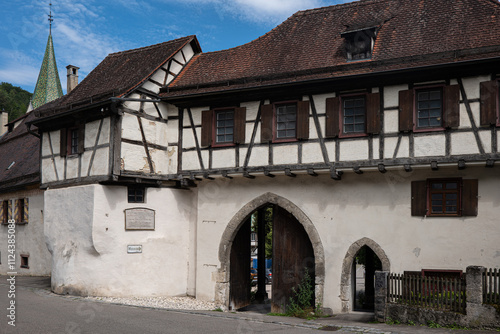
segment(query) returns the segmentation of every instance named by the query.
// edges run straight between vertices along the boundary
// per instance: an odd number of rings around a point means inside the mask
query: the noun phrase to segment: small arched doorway
[[[388,258],[382,248],[375,242],[368,238],[362,238],[351,245],[348,250],[343,262],[341,281],[341,294],[342,312],[346,313],[355,310],[373,310],[374,284],[374,276],[375,270],[379,270],[390,271],[390,263]],[[369,269],[365,267],[365,272],[361,280],[363,283],[364,297],[362,301],[356,301],[357,293],[356,285],[357,281],[356,276],[358,267],[356,265],[357,261],[364,265],[368,264]]]
[[[323,303],[324,261],[324,253],[318,233],[310,220],[299,208],[289,201],[272,193],[266,193],[244,206],[233,218],[224,231],[219,249],[219,257],[221,264],[218,275],[221,279],[217,282],[216,291],[216,301],[226,306],[230,309],[236,309],[244,306],[249,303],[250,269],[250,218],[254,212],[271,205],[273,209],[273,245],[272,260],[273,264],[271,302],[273,312],[284,312],[284,308],[292,295],[292,288],[302,281],[306,268],[312,278],[315,299],[312,304]]]

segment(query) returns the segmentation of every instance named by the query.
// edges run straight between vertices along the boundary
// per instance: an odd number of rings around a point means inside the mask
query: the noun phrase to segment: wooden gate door
[[[292,288],[296,288],[301,282],[305,272],[306,267],[312,279],[311,283],[313,290],[315,279],[314,271],[315,265],[314,252],[309,238],[303,227],[292,214],[277,206],[274,207],[273,230],[273,270],[272,293],[272,305],[271,312],[282,313],[286,312],[286,306],[293,295]],[[314,306],[314,297],[311,305]]]
[[[250,244],[250,219],[241,226],[234,239],[231,250],[230,261],[230,308],[234,310],[244,307],[250,304],[250,290],[251,286],[250,275],[251,255]]]

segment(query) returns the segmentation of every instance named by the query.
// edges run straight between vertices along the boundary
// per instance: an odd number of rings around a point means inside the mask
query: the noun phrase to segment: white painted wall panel
[[[451,155],[470,154],[478,154],[479,152],[476,140],[474,134],[471,132],[466,132],[462,133],[455,133],[451,134]]]
[[[320,143],[319,142],[317,143],[304,143],[302,146],[302,163],[306,164],[309,163],[320,163],[324,162]]]
[[[374,137],[372,141],[373,149],[373,159],[379,159],[380,157],[379,149],[380,147],[380,139],[378,137]]]
[[[151,91],[155,93],[159,93],[160,86],[157,85],[149,81],[145,81],[142,85],[141,87],[147,90]]]
[[[186,63],[185,62],[184,58],[180,52],[179,52],[175,54],[173,58],[175,59],[182,64]]]
[[[179,139],[178,136],[179,131],[178,129],[178,125],[179,121],[177,120],[169,120],[166,132],[166,139],[168,143],[177,143]]]
[[[183,67],[174,61],[171,62],[170,72],[175,73],[173,74],[178,74],[182,69]]]
[[[212,153],[212,168],[235,168],[236,166],[235,153],[235,149],[233,148],[226,148],[228,149],[220,150],[214,150]]]
[[[396,137],[392,137],[390,138],[385,138],[384,141],[384,158],[386,159],[390,159],[393,157],[395,149],[397,145],[398,138]]]
[[[388,86],[384,87],[384,108],[389,108],[398,107],[399,105],[399,91],[402,90],[406,90],[408,89],[408,85],[398,85],[394,86]]]
[[[492,153],[491,136],[491,132],[487,130],[485,131],[481,131],[479,132],[479,136],[483,146],[485,153]]]
[[[414,141],[414,149],[415,157],[436,156],[440,156],[445,155],[445,138],[444,134],[437,134],[435,135],[419,136],[415,136]]]
[[[324,143],[327,150],[329,161],[337,162],[336,161],[336,149],[335,142],[333,141],[328,141]]]
[[[317,129],[315,124],[314,119],[313,117],[309,117],[309,138],[312,139],[319,139]],[[323,128],[322,130],[322,134],[324,132]]]
[[[98,144],[100,145],[105,144],[109,144],[110,142],[110,117],[103,119],[103,123],[99,140]]]
[[[358,139],[354,140],[340,141],[340,161],[363,160],[367,160],[369,156],[368,139]]]
[[[123,139],[126,139],[138,141],[142,141],[142,138],[138,121],[137,117],[133,115],[126,113],[124,113],[122,117],[122,133],[121,135]]]
[[[188,45],[184,46],[182,50],[183,53],[185,57],[188,61],[193,57],[194,53],[193,49],[189,43]]]
[[[384,113],[384,132],[387,133],[395,133],[399,132],[399,112],[396,108],[395,110],[385,110]]]
[[[90,172],[90,176],[106,175],[110,172],[108,171],[109,165],[108,163],[109,159],[109,149],[107,148],[102,148],[97,150],[94,158],[94,162],[91,167]],[[87,171],[86,168],[85,170],[82,170],[82,174],[84,171],[86,176]]]
[[[44,183],[57,181],[57,180],[54,167],[52,160],[53,159],[48,158],[46,159],[41,159],[41,171],[42,169],[41,176],[41,182]]]
[[[465,104],[461,103],[460,106],[460,118],[459,123],[460,121],[459,128],[462,129],[466,128],[470,129],[471,128],[471,124],[470,119],[467,112],[467,108],[466,108]]]
[[[66,179],[74,179],[78,177],[79,175],[79,165],[80,167],[79,160],[80,160],[78,155],[74,155],[66,158]]]
[[[99,128],[100,120],[96,120],[96,121],[89,122],[85,124],[85,142],[84,144],[86,148],[94,146],[96,142],[98,131],[99,133]]]
[[[401,140],[400,146],[399,149],[397,156],[397,158],[404,158],[409,157],[409,139],[407,136],[403,136]]]
[[[289,164],[294,164],[298,163],[298,146],[294,144],[290,145],[277,146],[273,147],[273,161],[274,165]]]
[[[151,77],[151,79],[161,84],[165,83],[164,82],[165,76],[166,76],[166,72],[161,69],[158,69]]]
[[[121,154],[123,162],[123,166],[125,170],[140,171],[149,172],[149,166],[146,154],[143,145],[136,145],[123,142],[121,144]]]
[[[466,94],[468,99],[479,99],[480,97],[480,82],[486,81],[490,81],[490,77],[486,75],[482,76],[472,77],[467,78],[463,78],[462,80]]]
[[[155,117],[159,117],[158,112],[153,103],[149,102],[143,104],[143,109],[144,113],[145,113],[150,116]]]
[[[253,147],[251,153],[249,161],[249,166],[265,166],[269,164],[269,151],[268,147],[262,146],[258,146],[260,147]]]
[[[60,152],[60,130],[56,130],[58,131],[51,131],[50,134],[50,139],[52,143],[52,146],[53,152],[55,156],[59,156]],[[50,154],[50,150],[46,153],[49,154]]]

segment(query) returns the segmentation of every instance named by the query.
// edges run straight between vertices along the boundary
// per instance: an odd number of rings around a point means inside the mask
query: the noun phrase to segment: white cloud
[[[283,21],[297,11],[331,5],[337,3],[343,3],[351,0],[338,0],[334,1],[320,0],[173,0],[184,3],[211,5],[215,7],[220,16],[229,15],[236,16],[247,21],[259,23],[266,23],[273,26]],[[166,0],[168,4],[171,0]]]

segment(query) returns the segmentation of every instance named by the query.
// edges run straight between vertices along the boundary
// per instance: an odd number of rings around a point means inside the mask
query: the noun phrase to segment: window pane
[[[366,112],[365,103],[365,97],[364,96],[360,97],[347,98],[343,99],[343,133],[365,133],[365,116]]]
[[[443,188],[443,184],[441,183],[432,183],[431,186],[432,189],[441,189]]]
[[[458,185],[456,182],[452,182],[454,183],[446,183],[446,189],[457,189]]]
[[[277,130],[276,134],[277,138],[295,138],[296,136],[295,132],[296,126],[296,104],[290,104],[288,105],[281,105],[276,107],[276,130]]]
[[[217,118],[216,127],[216,138],[215,136],[216,143],[233,143],[233,136],[232,136],[234,129],[234,110],[223,110],[216,112],[216,120]]]

